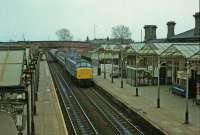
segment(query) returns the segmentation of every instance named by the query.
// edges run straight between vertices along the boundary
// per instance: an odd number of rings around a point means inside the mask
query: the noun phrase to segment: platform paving
[[[40,65],[40,79],[39,83],[38,100],[36,103],[37,110],[37,114],[35,117],[35,131],[36,135],[66,135],[67,133],[66,127],[65,126],[64,121],[58,101],[53,83],[51,77],[48,66],[46,61],[42,61]]]
[[[184,115],[185,117],[185,98],[179,96],[173,95],[169,92],[169,86],[161,86],[161,108],[156,108],[157,91],[157,87],[155,86],[147,86],[139,87],[139,97],[135,96],[135,87],[133,87],[128,84],[127,85],[124,79],[124,88],[120,88],[120,79],[114,79],[114,83],[112,85],[111,80],[111,79],[108,74],[106,79],[103,78],[103,74],[100,76],[95,75],[95,80],[94,78],[95,83],[103,88],[109,93],[122,102],[128,107],[136,112],[155,126],[157,127],[167,134],[172,135],[200,135],[200,106],[195,104],[193,104],[192,100],[189,100],[189,114],[190,112],[189,119],[190,123],[185,125],[184,121],[185,121]]]

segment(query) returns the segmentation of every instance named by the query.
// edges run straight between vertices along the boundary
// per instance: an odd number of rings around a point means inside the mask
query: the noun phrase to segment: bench
[[[183,85],[175,84],[176,85],[172,85],[171,90],[172,94],[177,94],[185,97],[186,95],[186,89]]]

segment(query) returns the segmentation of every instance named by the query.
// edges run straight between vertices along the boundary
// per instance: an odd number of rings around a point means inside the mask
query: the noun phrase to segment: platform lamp
[[[186,71],[187,69],[186,74],[186,104],[185,117],[185,124],[189,124],[189,104],[188,101],[189,103],[188,97],[189,99],[189,72],[190,74],[189,67],[189,62],[187,59],[187,64]]]
[[[103,49],[101,46],[100,49],[99,47],[97,51],[98,53],[98,68],[97,73],[98,71],[98,76],[102,75],[101,74],[101,70],[100,61],[100,55]]]
[[[112,71],[111,75],[112,73],[111,79],[112,79],[111,81],[113,84],[114,80],[113,74],[114,70],[114,55],[118,54],[117,55],[118,57],[117,61],[118,67],[119,70],[119,60],[120,51],[120,47],[119,46],[121,45],[117,44],[115,45],[113,45],[113,47],[111,51],[113,52],[111,52],[112,54],[112,69],[111,73]],[[119,75],[119,71],[117,72]]]
[[[99,54],[100,56],[100,50],[99,49],[97,50],[98,56],[98,64],[97,73],[99,77],[101,74],[100,61]]]
[[[112,52],[112,67],[111,71],[112,69],[111,74],[111,83],[114,83],[113,74],[113,68],[114,70],[113,65],[114,59],[113,61],[114,57],[114,56],[113,52],[114,54],[113,50],[113,48],[111,54]]]
[[[136,96],[140,95],[138,93],[138,80],[137,82],[138,78],[138,73],[137,69],[138,71],[137,67],[138,69],[137,58],[137,53],[135,56],[135,64],[136,68],[135,77],[135,84],[136,88],[135,91],[136,89],[135,93],[136,91]]]
[[[162,64],[167,63],[164,61],[165,62],[160,62],[160,56],[158,56],[158,78],[157,82],[158,80],[157,84],[158,88],[157,95],[157,108],[160,108],[160,69]]]
[[[160,63],[161,65],[160,60],[160,56],[158,56],[158,81],[157,79],[158,83],[157,81],[158,88],[157,95],[157,108],[160,108]]]
[[[105,62],[106,62],[105,58],[107,57],[105,57],[106,51],[104,47],[104,79],[106,79],[106,67]]]
[[[121,51],[120,49],[121,55],[121,88],[123,88],[123,63],[125,59],[126,55],[124,57],[123,53],[124,53],[130,48],[132,47],[129,45],[127,45],[124,49],[122,45],[121,47]]]
[[[121,88],[123,88],[123,49],[122,47],[120,51],[121,55],[121,59],[120,57],[121,65]]]

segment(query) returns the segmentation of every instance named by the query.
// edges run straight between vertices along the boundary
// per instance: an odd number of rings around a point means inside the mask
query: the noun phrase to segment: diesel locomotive
[[[77,52],[75,49],[71,48],[66,52],[65,52],[61,50],[55,49],[51,49],[49,52],[52,57],[57,60],[60,64],[64,66],[68,73],[73,79],[75,81],[80,85],[83,86],[89,86],[93,84],[93,69],[91,64],[86,60],[81,58],[81,57]]]

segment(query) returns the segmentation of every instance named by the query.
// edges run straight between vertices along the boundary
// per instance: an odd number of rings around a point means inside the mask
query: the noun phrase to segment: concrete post
[[[112,65],[111,78],[111,82],[113,83],[114,82],[113,77],[113,58],[114,60],[113,56],[114,58],[113,54],[113,50],[112,53]]]
[[[186,104],[185,117],[185,124],[189,124],[189,102],[188,104],[189,100],[188,102],[189,92],[189,61],[187,61],[187,67],[186,80]]]
[[[172,58],[172,86],[174,83],[174,60]]]
[[[136,96],[140,95],[138,93],[138,83],[137,85],[138,80],[137,82],[138,78],[137,65],[137,54],[135,57],[135,65],[136,63],[135,67],[136,65],[136,70],[135,75],[136,73],[135,77],[136,75],[135,80],[136,92]]]
[[[123,53],[121,48],[121,88],[123,88]]]
[[[98,51],[98,66],[97,73],[99,77],[101,74],[100,61],[99,54],[100,56],[100,51]]]
[[[160,57],[158,55],[158,84],[156,85],[158,85],[157,98],[157,108],[160,108]]]
[[[105,59],[105,49],[104,51],[104,79],[106,79],[106,72]]]

